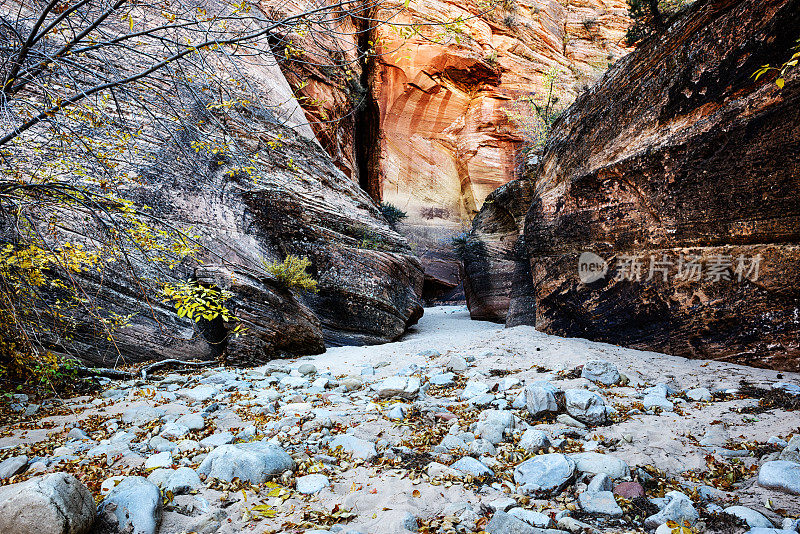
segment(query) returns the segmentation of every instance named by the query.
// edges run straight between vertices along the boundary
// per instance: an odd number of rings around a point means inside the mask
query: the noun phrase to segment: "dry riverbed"
[[[668,534],[678,520],[694,532],[798,532],[800,520],[800,375],[744,367],[721,362],[692,360],[542,334],[529,327],[510,328],[469,320],[465,307],[428,308],[422,320],[403,340],[381,346],[331,348],[324,355],[279,361],[249,371],[213,366],[201,371],[167,372],[144,381],[107,382],[97,395],[58,400],[36,408],[22,397],[15,399],[17,411],[0,429],[0,526],[2,533],[47,531],[68,515],[71,531],[157,533],[319,532],[402,533],[489,532],[493,534],[655,531]],[[40,530],[24,530],[24,508],[43,507],[35,519]],[[51,473],[72,473],[89,491],[65,477]],[[48,505],[66,512],[48,515]]]

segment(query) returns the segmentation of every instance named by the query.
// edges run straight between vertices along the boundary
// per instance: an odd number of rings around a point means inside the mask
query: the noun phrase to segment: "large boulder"
[[[504,281],[500,297],[496,291],[468,302],[472,309],[495,308],[519,289],[528,301],[523,309],[507,307],[506,325],[533,316],[538,331],[693,357],[708,357],[784,369],[800,369],[800,324],[794,319],[800,292],[800,202],[800,161],[797,157],[800,81],[798,69],[788,71],[782,91],[775,83],[774,72],[753,81],[752,74],[762,65],[784,62],[800,29],[797,0],[734,0],[727,2],[697,1],[658,38],[651,39],[616,63],[594,88],[580,96],[555,125],[538,166],[522,181],[506,188],[533,192],[523,225],[506,216],[509,223],[496,230],[501,207],[489,205],[475,218],[473,238],[488,249],[490,258],[476,258],[465,269],[474,287],[481,280],[510,280],[518,262],[528,263],[531,275],[515,288]],[[495,243],[508,243],[524,237],[525,254],[499,262],[491,252]],[[492,313],[502,319],[502,309]]]
[[[124,478],[113,488],[99,505],[99,511],[103,516],[104,521],[113,518],[116,522],[119,531],[134,534],[157,534],[163,514],[163,504],[160,490],[155,484],[140,476],[130,476]]]
[[[0,487],[0,532],[10,534],[84,534],[89,532],[94,522],[96,511],[94,499],[88,489],[72,475],[59,472],[35,478],[19,483]]]
[[[294,462],[290,455],[278,445],[262,441],[237,444],[226,444],[213,449],[198,467],[197,472],[210,478],[214,478],[229,482],[236,478],[243,481],[259,484],[281,474],[285,471],[294,468]]]

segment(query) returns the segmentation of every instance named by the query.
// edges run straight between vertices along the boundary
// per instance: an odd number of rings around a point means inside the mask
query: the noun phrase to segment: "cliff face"
[[[373,19],[391,21],[363,35],[360,40],[345,35],[325,46],[296,37],[309,52],[301,61],[285,63],[283,69],[296,91],[319,140],[340,168],[375,199],[386,201],[409,213],[401,228],[412,241],[423,262],[432,291],[443,291],[454,286],[459,279],[457,258],[453,255],[449,240],[465,228],[490,192],[513,179],[517,162],[517,148],[524,141],[519,126],[508,119],[507,111],[524,97],[545,98],[550,89],[546,73],[555,72],[554,91],[562,108],[606,70],[607,66],[629,51],[622,44],[628,23],[626,0],[537,0],[455,3],[444,0],[409,3],[407,9],[399,9],[403,4],[379,3]],[[376,52],[368,64],[340,69],[327,67],[357,51],[371,48]],[[284,11],[300,8],[294,2],[274,7]],[[343,31],[353,30],[351,21],[341,22]]]
[[[508,187],[534,191],[523,225],[506,225],[500,236],[508,242],[523,238],[525,253],[481,272],[482,279],[505,279],[501,288],[490,288],[474,299],[480,303],[497,301],[496,293],[506,295],[512,308],[495,307],[495,314],[509,323],[532,321],[543,331],[693,357],[706,357],[784,369],[800,368],[798,305],[800,301],[800,126],[800,76],[791,73],[781,91],[770,77],[754,82],[750,76],[761,64],[784,62],[800,29],[800,2],[793,0],[732,0],[698,2],[664,34],[619,61],[593,89],[580,97],[558,122],[537,171],[528,182],[516,182]],[[473,236],[479,242],[500,239],[489,223],[498,208],[489,205],[477,219]],[[509,276],[515,260],[530,264],[529,288],[513,287]]]
[[[381,343],[397,338],[422,315],[421,299],[423,272],[406,239],[390,228],[369,196],[340,169],[321,146],[269,49],[256,55],[246,54],[236,63],[243,93],[230,97],[224,81],[210,92],[191,80],[195,68],[211,82],[231,77],[223,65],[190,63],[179,76],[166,69],[152,75],[163,90],[148,114],[131,112],[130,127],[144,133],[133,137],[126,147],[133,156],[115,170],[128,173],[119,193],[138,206],[148,206],[148,219],[169,228],[187,229],[199,245],[197,253],[168,268],[132,252],[128,263],[100,272],[88,269],[74,275],[105,315],[129,318],[111,340],[95,316],[76,317],[75,335],[44,340],[44,344],[58,352],[68,352],[100,366],[167,358],[212,359],[222,355],[233,364],[252,364],[283,356],[321,353],[327,345]],[[142,292],[142,280],[158,284],[194,280],[232,293],[226,305],[241,321],[246,335],[227,338],[232,325],[219,320],[198,323],[177,316],[175,308],[156,292]],[[318,281],[319,293],[292,292],[264,269],[264,262],[280,262],[289,254],[308,257],[310,274]],[[95,247],[92,236],[102,235],[89,218],[72,214],[47,234],[55,246],[71,238]],[[0,241],[14,243],[20,235],[7,216],[0,224]],[[96,128],[85,135],[92,142],[104,142],[105,129]],[[86,187],[85,174],[62,178]],[[178,119],[161,121],[159,114],[179,110]],[[115,68],[125,68],[124,56],[109,59]],[[228,99],[228,104],[215,106],[217,91]]]

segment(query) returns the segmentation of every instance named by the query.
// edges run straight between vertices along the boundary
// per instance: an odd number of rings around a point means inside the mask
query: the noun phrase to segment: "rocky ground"
[[[421,322],[401,341],[380,346],[334,348],[319,356],[277,361],[256,369],[209,368],[122,382],[107,382],[98,394],[44,402],[19,396],[8,400],[0,440],[0,532],[9,534],[41,532],[225,533],[244,532],[487,532],[493,534],[634,531],[787,534],[800,531],[800,375],[681,358],[541,334],[529,327],[510,328],[469,320],[465,308],[429,308]]]

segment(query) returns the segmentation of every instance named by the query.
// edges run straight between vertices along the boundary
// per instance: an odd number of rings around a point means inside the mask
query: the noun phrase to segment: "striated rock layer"
[[[252,364],[283,356],[321,353],[327,345],[382,343],[397,338],[422,315],[421,298],[424,271],[405,238],[389,227],[372,199],[354,182],[341,172],[320,145],[290,87],[268,49],[255,56],[247,54],[237,59],[236,67],[249,91],[224,113],[211,100],[228,89],[223,82],[209,91],[165,70],[152,75],[165,88],[161,97],[172,109],[181,110],[180,120],[158,121],[142,113],[129,117],[144,134],[133,137],[129,152],[136,155],[124,170],[133,178],[122,183],[122,195],[138,206],[148,206],[148,218],[168,228],[179,228],[196,237],[197,253],[167,267],[133,250],[125,261],[99,273],[88,269],[74,276],[106,316],[124,318],[112,339],[96,316],[77,317],[74,335],[42,340],[49,349],[74,354],[99,367],[166,358],[213,359],[223,355],[229,363]],[[177,316],[175,308],[159,292],[161,283],[191,280],[232,293],[225,305],[240,319],[246,335],[230,337],[233,324],[224,324],[221,318],[197,323]],[[280,262],[290,254],[309,258],[309,272],[318,282],[318,294],[289,290],[265,269],[265,262]],[[96,248],[93,236],[102,235],[91,217],[72,212],[52,235],[52,247],[72,239]],[[210,64],[197,67],[212,83],[230,76],[223,65]],[[0,241],[13,242],[19,235],[8,217],[0,223]],[[113,68],[126,69],[125,58],[120,56]],[[104,141],[98,128],[96,142]]]
[[[619,61],[595,87],[580,97],[556,125],[537,171],[527,180],[514,182],[476,217],[473,239],[487,250],[480,266],[473,260],[467,268],[474,289],[470,305],[476,316],[536,325],[542,331],[694,357],[716,358],[779,369],[800,369],[800,201],[800,75],[791,72],[782,91],[776,86],[774,73],[754,82],[751,75],[760,65],[783,63],[800,31],[800,2],[796,0],[699,1],[664,34]],[[533,191],[522,226],[521,210],[507,206],[502,197],[523,197]],[[529,268],[532,276],[516,279],[513,275]]]

